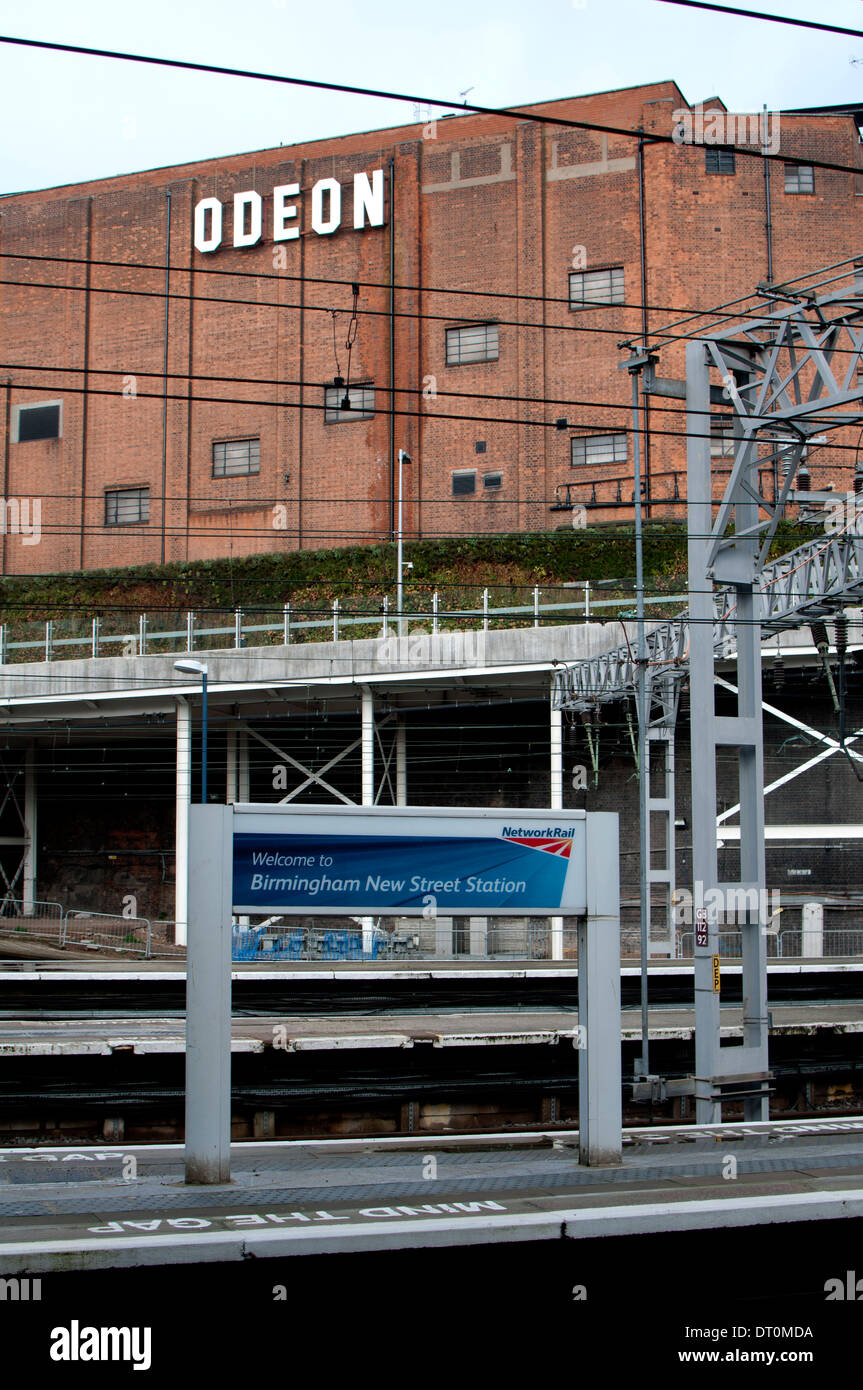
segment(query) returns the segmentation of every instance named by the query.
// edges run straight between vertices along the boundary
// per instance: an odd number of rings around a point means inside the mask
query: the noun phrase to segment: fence
[[[93,949],[109,949],[126,953],[140,954],[149,957],[151,944],[151,922],[145,918],[131,918],[103,913],[68,910],[63,919],[63,930],[60,945],[66,947],[71,943]]]
[[[548,919],[500,919],[491,927],[479,927],[466,918],[397,919],[373,926],[364,946],[360,927],[251,925],[233,927],[232,952],[234,961],[454,961],[504,960],[577,962],[577,927],[553,929]],[[51,942],[62,949],[107,950],[152,958],[185,958],[186,947],[175,943],[176,923],[64,908],[60,903],[36,901],[31,904],[7,897],[0,904],[0,935]],[[863,929],[824,928],[820,952],[803,956],[804,933],[800,927],[767,934],[767,954],[770,959],[830,958],[863,956]],[[742,931],[719,932],[718,953],[724,960],[741,958]],[[625,929],[621,933],[621,959],[629,964],[640,959],[639,933]],[[677,932],[675,958],[693,959],[694,932]]]
[[[254,961],[258,962],[296,960],[378,960],[381,954],[381,942],[377,933],[373,938],[368,949],[364,950],[362,930],[342,929],[317,930],[313,928],[304,928],[275,932],[262,927],[234,928],[232,935],[232,957],[234,961]]]
[[[802,952],[804,932],[802,928],[786,929],[775,933],[767,932],[767,958],[780,959],[799,959],[863,955],[863,930],[824,928],[820,953],[804,956]],[[721,957],[740,958],[742,949],[742,931],[718,933],[718,952]],[[679,960],[693,958],[694,932],[678,932],[676,956]]]
[[[367,628],[367,635],[386,638],[399,631],[398,624],[422,623],[435,636],[443,626],[477,624],[486,632],[492,624],[526,622],[534,626],[561,621],[570,621],[580,613],[587,620],[595,610],[632,609],[633,598],[599,599],[592,595],[590,583],[569,586],[582,597],[552,602],[541,602],[542,589],[534,586],[531,603],[492,605],[488,588],[482,590],[482,607],[446,609],[435,590],[428,609],[404,608],[400,616],[391,605],[387,594],[373,608],[358,612],[362,600],[343,603],[337,598],[321,617],[322,609],[294,609],[290,603],[249,613],[241,609],[232,610],[230,625],[207,625],[206,613],[188,611],[182,626],[162,630],[152,629],[148,614],[139,614],[118,632],[107,632],[102,618],[93,617],[84,631],[61,637],[61,620],[50,619],[38,626],[39,636],[13,641],[8,624],[0,624],[0,665],[9,665],[15,653],[22,660],[55,660],[61,648],[70,655],[119,655],[131,657],[158,654],[157,647],[167,654],[193,651],[199,648],[241,650],[254,638],[254,645],[285,644],[322,633],[337,642],[345,628]],[[685,602],[685,594],[644,596],[646,606]],[[209,610],[220,618],[226,610]],[[269,615],[270,621],[252,621]]]
[[[170,958],[177,957],[185,958],[186,950],[185,945],[178,945],[175,940],[177,923],[173,920],[155,919],[151,921],[149,958],[155,958],[166,957]]]
[[[435,921],[411,920],[408,926],[373,927],[363,948],[363,929],[303,926],[289,928],[268,926],[233,927],[232,950],[234,961],[300,961],[375,960],[460,961],[493,959],[526,960],[577,959],[577,927],[567,927],[556,937],[548,923],[538,919],[507,920],[494,927],[482,929],[469,925],[466,919],[443,919]]]
[[[0,935],[33,937],[56,942],[62,946],[64,913],[63,906],[59,903],[44,901],[27,902],[7,896],[0,903]]]

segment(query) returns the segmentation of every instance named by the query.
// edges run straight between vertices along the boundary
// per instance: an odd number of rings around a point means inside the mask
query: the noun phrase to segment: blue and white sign
[[[434,913],[474,915],[580,915],[586,912],[586,812],[452,809],[409,807],[306,807],[242,805],[233,807],[233,908],[239,913],[415,915]]]

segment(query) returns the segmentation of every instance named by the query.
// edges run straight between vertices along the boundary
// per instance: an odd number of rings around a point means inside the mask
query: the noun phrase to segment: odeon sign
[[[361,230],[366,226],[376,227],[384,225],[384,176],[382,168],[372,171],[371,179],[365,172],[353,175],[352,224],[354,229]],[[320,236],[331,235],[342,225],[342,186],[336,178],[318,179],[311,189],[311,229]],[[263,234],[263,198],[255,190],[234,193],[232,220],[232,247],[250,247],[260,242]],[[219,198],[207,197],[197,202],[194,215],[194,243],[196,250],[202,253],[214,252],[222,246],[224,234],[224,208]],[[273,187],[272,240],[277,243],[297,239],[300,234],[298,204],[294,201],[300,194],[300,184],[292,183]]]

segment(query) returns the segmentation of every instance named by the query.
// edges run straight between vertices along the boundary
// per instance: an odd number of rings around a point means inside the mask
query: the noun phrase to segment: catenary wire
[[[724,14],[741,18],[750,18],[813,30],[863,38],[863,30],[800,19],[784,15],[775,15],[755,10],[743,9],[712,3],[708,3],[704,0],[660,0],[661,3],[668,3],[683,7]]]
[[[175,59],[16,37],[0,35],[0,43],[49,51],[178,69],[220,76],[227,76],[403,102],[421,106],[452,107],[451,100],[322,81]],[[591,130],[654,143],[679,144],[672,136],[547,115],[520,108],[495,108],[464,102],[457,109],[459,113],[487,115],[569,128]],[[715,148],[733,149],[742,155],[766,160],[797,164],[845,173],[860,174],[858,167],[792,156],[778,155],[731,145],[716,145]]]
[[[279,271],[229,269],[195,265],[170,267],[149,262],[104,260],[85,256],[63,256],[17,251],[0,251],[0,260],[21,260],[110,269],[130,269],[182,275],[207,275],[278,283],[288,281],[303,285],[322,284],[347,288],[357,285],[367,289],[436,296],[465,296],[562,306],[578,313],[611,307],[619,309],[681,314],[687,316],[666,326],[671,329],[691,320],[703,318],[760,323],[772,321],[779,316],[759,307],[726,314],[725,310],[753,299],[772,297],[768,292],[752,291],[732,301],[706,309],[629,301],[575,303],[567,296],[533,295],[522,292],[436,287],[378,281],[348,280]],[[777,298],[791,286],[841,267],[858,265],[863,258],[858,254],[828,266],[815,269],[770,286]],[[61,289],[67,286],[38,281],[5,281],[12,286]],[[121,295],[126,291],[115,286],[68,286],[74,289],[96,289]],[[226,296],[209,297],[207,302],[260,304]],[[331,306],[277,306],[282,307],[324,309],[332,313],[349,313],[349,308],[333,310]],[[841,276],[806,287],[807,291],[846,278]],[[650,329],[650,337],[664,337],[665,328]],[[144,292],[163,300],[164,290]],[[586,325],[573,325],[580,330],[591,331]],[[426,317],[420,310],[414,317]],[[670,341],[680,341],[679,334]]]
[[[121,368],[78,367],[74,366],[0,362],[0,371],[24,371],[60,373],[66,375],[119,377],[123,383],[121,387],[107,391],[97,388],[84,388],[47,385],[38,387],[34,382],[9,381],[8,385],[17,389],[52,391],[69,389],[73,393],[85,390],[131,400],[140,399],[164,400],[164,392],[126,392],[126,382],[140,377],[164,381],[165,371],[129,370],[130,363]],[[618,402],[564,397],[523,396],[479,390],[466,392],[443,390],[435,387],[433,396],[427,396],[423,385],[407,387],[386,384],[381,386],[362,380],[354,385],[370,385],[388,395],[420,396],[424,399],[478,400],[517,404],[560,406],[631,412],[631,400]],[[253,378],[171,370],[166,375],[174,381],[230,383],[236,386],[264,386],[331,389],[331,384],[326,381],[290,378]],[[651,401],[651,414],[700,415],[709,418],[724,418],[720,412],[731,418],[733,405],[730,400],[718,410],[689,410],[685,405],[660,405]],[[340,407],[295,401],[269,401],[251,400],[247,404],[312,410],[335,409],[347,415]],[[504,422],[512,424],[537,423],[552,425],[562,433],[574,428],[602,432],[603,426],[567,423],[565,429],[556,422],[540,422],[504,417]],[[195,404],[216,403],[236,403],[233,398],[185,394],[174,398]],[[429,421],[466,418],[454,415],[435,415],[430,410],[421,417]],[[853,356],[860,354],[863,371],[863,349],[837,349],[834,355],[840,352]],[[823,422],[818,416],[810,416],[811,420],[820,427],[822,423],[834,423],[835,417],[827,416]],[[680,437],[707,437],[694,432],[671,432]],[[372,418],[358,409],[356,415],[357,420]],[[469,415],[469,419],[481,423],[488,418]],[[857,452],[857,446],[832,446]],[[647,427],[641,427],[639,434],[654,433]],[[376,413],[387,418],[391,412],[385,409]],[[626,424],[625,432],[632,433],[631,424]],[[488,362],[480,362],[472,365],[485,366]],[[355,423],[350,420],[329,423]],[[0,389],[8,383],[0,382]],[[500,423],[496,417],[491,423]]]
[[[709,309],[654,304],[637,300],[574,302],[565,296],[537,296],[503,291],[430,288],[373,281],[345,281],[306,275],[287,275],[280,272],[228,270],[194,266],[159,266],[151,263],[94,260],[87,257],[46,256],[22,252],[0,252],[0,260],[31,260],[91,267],[156,271],[163,275],[168,268],[172,275],[214,275],[268,282],[290,281],[301,285],[328,284],[346,287],[358,284],[364,288],[440,296],[459,295],[557,305],[580,315],[610,308],[628,311],[685,314],[684,318],[672,322],[668,329],[698,319],[710,319],[717,323],[769,324],[787,318],[787,309],[773,313],[763,307],[726,313],[726,309],[755,298],[780,298],[787,287],[826,273],[829,269],[860,264],[861,256],[852,256],[829,267],[819,268]],[[29,288],[179,300],[188,305],[190,294],[102,285],[74,285],[32,280],[0,280],[0,284],[19,289]],[[190,297],[196,302],[331,313],[349,313],[348,307],[334,310],[331,304],[284,304],[274,301],[243,299],[235,296],[194,294]],[[581,323],[559,324],[537,323],[495,318],[498,325],[620,335],[628,332],[622,327],[597,327]],[[440,315],[421,310],[395,312],[365,307],[360,312],[371,317],[404,318],[461,323],[476,322],[476,316],[461,320],[455,315]],[[661,326],[647,331],[649,339],[667,339],[667,343],[655,343],[655,350],[693,335],[671,334]],[[846,279],[844,274],[806,287],[806,292]]]
[[[158,392],[138,392],[127,400],[175,401],[198,407],[205,405],[240,405],[268,409],[325,411],[330,408],[325,402],[307,403],[267,400],[249,400],[242,397],[214,396],[191,396],[187,393]],[[555,421],[514,417],[480,416],[475,414],[445,413],[431,414],[425,411],[402,409],[380,411],[380,418],[398,417],[421,420],[427,424],[449,421],[468,422],[477,425],[489,424],[540,428],[564,434]],[[49,387],[31,382],[16,382],[15,389],[38,391],[62,390],[66,395],[103,396],[123,401],[122,391],[91,386],[83,387]],[[638,432],[642,437],[646,434],[682,439],[692,438],[717,439],[709,431],[701,432],[642,427]],[[834,417],[810,416],[809,420],[820,428],[857,427],[860,419],[837,423]],[[595,433],[607,433],[607,429],[598,432],[594,423],[583,424],[570,423],[567,429],[581,429]],[[858,453],[855,445],[828,445],[822,447]],[[629,434],[633,432],[630,425],[621,427],[614,432]],[[357,422],[374,418],[357,412]],[[616,408],[624,412],[627,406],[622,403]],[[258,475],[227,475],[229,477]],[[77,492],[66,496],[80,496]],[[342,421],[332,423],[355,423]]]

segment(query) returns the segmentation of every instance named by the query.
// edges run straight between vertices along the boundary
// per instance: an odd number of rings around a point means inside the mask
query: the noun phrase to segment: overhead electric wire
[[[94,396],[103,396],[126,402],[123,408],[128,408],[128,403],[143,400],[162,402],[169,400],[197,407],[208,405],[237,405],[268,409],[325,412],[332,408],[323,401],[316,403],[255,399],[227,396],[190,396],[188,392],[138,392],[132,397],[124,397],[121,390],[97,387],[49,386],[26,381],[15,383],[16,389],[35,391],[62,390],[65,395]],[[564,433],[555,420],[492,416],[448,412],[433,414],[425,410],[398,409],[392,410],[388,409],[378,413],[383,420],[391,416],[421,420],[426,424],[439,424],[447,421],[466,422],[476,425],[494,424],[515,427],[534,427]],[[680,439],[697,438],[710,439],[716,442],[718,437],[709,431],[699,432],[658,428],[651,426],[648,431],[643,427],[638,434]],[[609,433],[611,425],[599,429],[592,423],[569,422],[566,430],[584,430],[586,434],[577,438]],[[843,428],[844,424],[836,424],[834,416],[824,420],[816,416],[813,421],[821,428]],[[856,445],[828,444],[821,447],[857,453]],[[256,474],[241,474],[221,476],[217,481],[227,481],[232,478],[260,476]],[[221,499],[206,493],[206,500],[223,505],[230,499]],[[632,434],[631,426],[621,425],[614,433]],[[244,505],[257,499],[233,498],[236,503]],[[374,418],[357,411],[357,422]],[[667,413],[685,413],[682,406],[679,410],[662,408]],[[848,427],[857,426],[860,420],[848,421]],[[80,497],[81,493],[59,495]],[[608,406],[625,411],[625,404],[617,407]],[[287,500],[284,496],[275,500],[283,502]],[[339,421],[332,424],[355,423]],[[461,497],[447,500],[462,501]],[[422,395],[421,388],[415,394]],[[309,499],[303,497],[304,504]]]
[[[131,363],[117,368],[0,362],[0,371],[52,372],[76,376],[104,376],[120,378],[124,384],[113,390],[47,385],[41,386],[31,382],[8,382],[11,388],[29,390],[68,390],[75,394],[85,390],[126,400],[144,399],[165,400],[164,392],[127,392],[126,385],[129,377],[136,381],[138,377],[164,381],[164,370],[129,370]],[[386,384],[381,390],[395,395],[418,396],[426,400],[440,399],[491,401],[506,403],[586,409],[631,410],[626,402],[601,401],[568,397],[523,396],[479,390],[473,391],[449,391],[435,388],[434,397],[427,396],[423,385],[408,387]],[[289,378],[253,378],[176,370],[168,372],[168,377],[179,382],[226,382],[237,385],[330,389],[330,383]],[[518,417],[485,417],[436,414],[430,410],[420,413],[420,418],[430,422],[448,419],[469,419],[477,423],[540,424],[552,426],[562,434],[573,429],[607,433],[608,426],[567,422],[565,428],[554,421],[523,420]],[[717,409],[691,410],[683,402],[680,406],[651,404],[651,414],[701,415],[707,418],[731,418],[732,404],[730,400]],[[277,400],[242,400],[247,404],[318,411],[337,409],[342,415],[348,412],[324,403],[310,404],[306,402]],[[186,394],[169,398],[192,404],[221,403],[236,404],[235,398]],[[714,434],[703,435],[696,432],[655,430],[645,425],[638,432],[642,435],[647,433],[670,434],[675,437],[718,439]],[[810,416],[810,420],[820,427],[834,424],[835,417]],[[356,421],[346,420],[327,422],[332,424],[353,423],[374,417],[357,409]],[[856,355],[856,349],[836,349],[834,354]],[[857,446],[837,445],[826,446],[855,451],[857,455]],[[387,408],[374,414],[386,419],[392,412]],[[616,432],[633,433],[630,422]],[[836,428],[856,426],[856,421]],[[362,383],[377,388],[376,383]]]
[[[229,67],[97,48],[0,35],[1,44],[163,67],[212,75],[233,77],[376,98],[426,106],[452,107],[453,101],[385,90]],[[495,108],[465,102],[457,107],[457,114],[478,114],[617,135],[630,139],[643,139],[650,143],[679,144],[672,136],[543,114],[520,108]],[[860,168],[793,156],[780,155],[729,144],[715,147],[733,150],[745,156],[859,175]]]
[[[279,271],[230,269],[198,265],[180,266],[173,265],[168,268],[172,275],[208,275],[278,283],[288,281],[302,285],[321,284],[349,288],[356,285],[366,289],[435,296],[464,296],[561,306],[576,314],[611,308],[658,313],[685,314],[684,318],[650,331],[649,337],[663,337],[667,328],[674,328],[693,319],[769,322],[781,316],[758,306],[729,313],[723,312],[749,300],[772,297],[768,291],[754,291],[723,304],[705,309],[697,309],[691,306],[671,306],[639,301],[594,302],[574,303],[569,296],[536,295],[509,291],[437,287],[376,281],[348,280]],[[158,272],[164,278],[166,266],[148,262],[103,260],[85,256],[63,256],[17,251],[0,251],[0,260],[19,260],[111,269],[129,269]],[[228,304],[236,303],[296,309],[309,308],[334,313],[349,313],[351,308],[333,309],[332,305],[282,305],[271,301],[243,300],[230,295],[205,297],[192,294],[191,299]],[[856,266],[863,258],[862,253],[788,279],[770,287],[778,297],[791,286],[845,266]],[[125,286],[70,286],[40,281],[16,280],[0,282],[11,286],[58,289],[98,289],[102,293],[125,294]],[[807,292],[846,278],[838,276],[806,287]],[[163,300],[164,289],[138,292]],[[430,316],[421,310],[406,315],[419,320]],[[585,332],[596,331],[583,324],[573,324],[574,329]],[[675,335],[670,341],[681,341],[683,335]],[[189,294],[179,296],[188,302]]]
[[[32,40],[7,38],[0,38],[0,42],[4,42],[33,47],[129,61],[149,63],[159,65],[247,78],[288,83],[292,85],[315,87],[331,90],[349,91],[355,94],[383,97],[407,101],[421,101],[428,105],[450,106],[451,102],[443,102],[399,94],[346,86],[342,84],[321,83],[313,82],[303,79],[291,78],[270,74],[256,73],[237,69],[217,68],[212,66],[115,52],[106,50],[87,49]],[[627,138],[644,138],[644,131],[634,131],[600,125],[596,123],[574,121],[558,117],[540,115],[535,112],[527,112],[513,109],[503,110],[492,108],[485,108],[466,104],[460,110],[506,117],[510,119],[526,119],[538,121],[553,125],[597,130],[618,134]],[[856,167],[834,165],[822,161],[817,163],[811,159],[793,159],[785,159],[785,163],[805,164],[811,167],[827,168],[856,174],[862,171]],[[756,151],[740,148],[739,153],[764,159],[781,158],[767,154],[764,150]],[[648,139],[655,143],[676,143],[671,136],[663,136],[648,134]],[[241,303],[250,303],[262,308],[257,301],[224,300],[220,302]],[[554,325],[517,324],[516,327],[557,327]],[[473,417],[469,417],[474,423],[497,422],[482,416],[479,422]],[[179,298],[182,296],[167,296],[163,294],[153,294],[160,299]],[[231,400],[231,404],[257,404],[253,402]],[[461,417],[447,415],[430,418],[445,419]],[[80,288],[66,286],[62,287],[46,285],[42,288]],[[189,400],[188,395],[180,397],[171,397],[172,399]],[[270,307],[300,307],[275,304]],[[422,317],[436,318],[444,316],[423,315]],[[547,422],[531,421],[526,423],[544,424]],[[499,423],[517,423],[509,420],[503,420]],[[703,317],[699,310],[693,317]],[[489,297],[493,297],[493,292],[484,292]],[[672,500],[657,498],[658,502]],[[106,393],[97,392],[97,394],[115,394],[114,392]],[[125,290],[120,293],[137,293]],[[758,315],[760,320],[768,315]],[[326,311],[331,312],[330,306],[326,306]],[[205,398],[215,401],[219,398]],[[403,414],[407,412],[387,412]],[[307,306],[316,309],[320,306]],[[557,428],[556,423],[549,427]],[[203,295],[198,299],[207,299]],[[569,428],[579,428],[577,425]],[[579,485],[589,485],[583,482]],[[36,387],[31,389],[45,389]],[[190,528],[183,528],[184,532]],[[98,534],[103,535],[101,529]],[[586,307],[599,307],[591,305]]]
[[[196,294],[191,301],[188,293],[180,293],[105,286],[57,284],[47,282],[0,279],[0,285],[22,289],[39,289],[86,294],[104,294],[137,298],[153,298],[164,302],[174,300],[187,307],[189,303],[242,306],[260,309],[295,310],[332,314],[332,304],[291,304],[272,301]],[[554,324],[502,319],[494,319],[499,326],[552,331],[601,333],[619,338],[626,331],[618,327],[600,328],[574,324]],[[475,322],[475,318],[454,321],[454,316],[427,312],[403,311],[363,307],[362,314],[366,317],[392,318],[441,322],[453,326]],[[621,306],[591,306],[584,306],[590,309]]]
[[[683,7],[725,14],[741,18],[749,18],[825,32],[863,38],[863,30],[800,19],[784,15],[775,15],[755,10],[743,9],[707,2],[707,0],[660,0],[661,3],[668,3]]]

